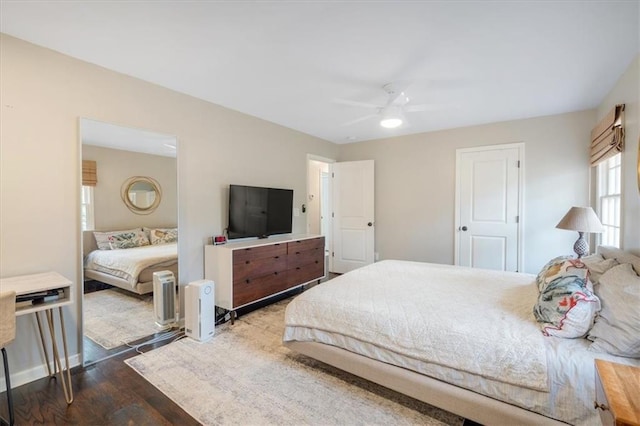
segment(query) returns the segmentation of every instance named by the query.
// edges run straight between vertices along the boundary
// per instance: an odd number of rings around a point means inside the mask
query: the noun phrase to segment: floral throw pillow
[[[177,232],[177,228],[159,228],[155,229],[149,229],[150,240],[151,244],[155,245],[160,244],[164,244],[176,242],[178,236]]]
[[[588,278],[589,272],[585,265],[578,259],[564,258],[557,258],[545,266],[539,275],[538,285],[540,292],[538,299],[533,311],[537,321],[541,323],[541,329],[545,335],[568,338],[575,338],[584,336],[592,326],[596,314],[601,308],[599,299],[593,292],[592,286]]]
[[[101,232],[94,232],[94,236],[96,240],[97,245],[100,250],[108,250],[132,248],[141,246],[145,246],[150,244],[149,240],[144,232],[139,228],[123,231]]]

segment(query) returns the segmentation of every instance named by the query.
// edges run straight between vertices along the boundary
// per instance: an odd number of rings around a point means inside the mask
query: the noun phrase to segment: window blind
[[[82,186],[96,186],[97,182],[97,166],[96,161],[88,160],[82,160]]]
[[[591,166],[595,166],[616,154],[623,151],[624,145],[624,136],[623,117],[625,106],[623,103],[614,107],[591,132],[590,161]]]

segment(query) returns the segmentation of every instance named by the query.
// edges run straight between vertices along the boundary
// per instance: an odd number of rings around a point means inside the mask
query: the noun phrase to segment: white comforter
[[[139,273],[148,267],[156,265],[160,266],[166,263],[166,267],[177,260],[177,243],[169,243],[171,244],[151,245],[127,249],[105,250],[96,250],[89,253],[85,260],[85,269],[90,269],[110,274],[125,279],[133,288],[137,284]]]
[[[532,314],[532,307],[537,295],[533,276],[527,275],[404,261],[382,261],[337,278],[307,291],[290,303],[287,309],[284,340],[293,340],[295,327],[307,327],[340,334],[419,360],[437,364],[507,383],[541,391],[548,391],[547,362],[543,337]]]

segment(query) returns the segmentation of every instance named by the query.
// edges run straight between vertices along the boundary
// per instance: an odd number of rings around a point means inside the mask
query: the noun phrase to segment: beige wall
[[[176,158],[99,147],[84,144],[82,148],[82,159],[87,160],[93,160],[97,161],[98,183],[94,188],[95,229],[106,230],[114,230],[146,226],[177,226],[177,177]],[[144,176],[153,178],[159,183],[162,193],[162,198],[161,202],[155,211],[147,215],[135,214],[128,209],[121,198],[121,188],[124,182],[132,176]]]
[[[623,153],[622,180],[622,197],[623,213],[622,222],[623,230],[621,238],[622,247],[640,253],[640,196],[637,173],[640,137],[640,54],[635,59],[597,109],[597,120],[601,120],[616,104],[625,104],[625,148]]]
[[[178,194],[180,282],[184,284],[203,277],[203,245],[209,236],[220,233],[226,225],[226,189],[230,183],[293,188],[295,207],[300,207],[306,194],[306,161],[308,153],[335,159],[338,147],[331,143],[66,56],[5,35],[0,35],[0,75],[1,117],[0,178],[1,277],[55,270],[74,281],[76,305],[65,309],[70,353],[79,354],[80,320],[80,300],[78,283],[81,277],[79,215],[80,146],[79,139],[79,118],[84,117],[159,133],[176,135],[178,140]],[[8,348],[14,386],[44,375],[43,358],[37,343],[33,318],[25,315],[18,320],[18,339]],[[294,218],[294,231],[303,233],[306,228],[305,216]]]
[[[519,142],[525,143],[524,222],[524,272],[536,273],[553,256],[571,253],[577,233],[559,230],[554,227],[570,207],[576,205],[589,205],[588,153],[589,133],[595,118],[595,112],[591,110],[581,112],[441,131],[346,145],[341,149],[339,161],[370,159],[375,160],[376,249],[380,259],[406,259],[451,264],[454,258],[454,236],[455,170],[456,149]]]

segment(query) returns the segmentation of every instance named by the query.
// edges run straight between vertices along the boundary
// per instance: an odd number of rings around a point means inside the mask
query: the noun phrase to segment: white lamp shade
[[[605,231],[599,219],[591,207],[572,207],[556,226],[556,228],[581,232],[592,233],[601,233]]]
[[[380,123],[381,126],[387,128],[396,128],[402,125],[404,121],[404,118],[402,112],[399,107],[393,105],[389,105],[384,111]]]

